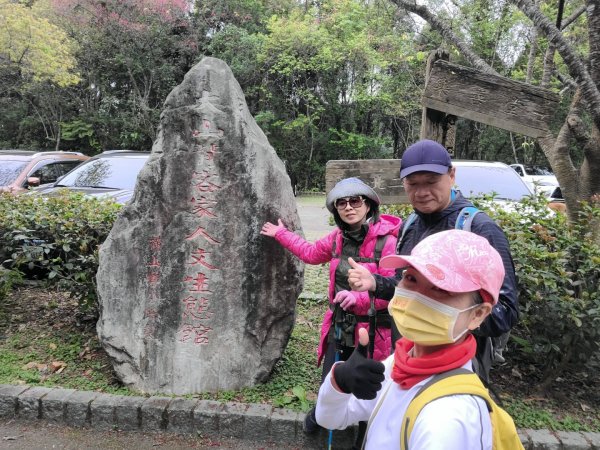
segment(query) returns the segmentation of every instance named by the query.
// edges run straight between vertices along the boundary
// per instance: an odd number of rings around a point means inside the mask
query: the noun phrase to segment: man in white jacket
[[[365,444],[365,449],[400,449],[400,429],[408,405],[422,386],[434,375],[461,367],[472,371],[471,360],[476,352],[476,343],[470,332],[478,327],[487,316],[498,299],[504,275],[504,267],[501,257],[485,238],[466,231],[448,230],[427,237],[414,248],[410,256],[393,255],[382,258],[381,267],[406,269],[389,306],[390,313],[403,338],[397,342],[394,354],[382,363],[365,358],[368,333],[360,334],[360,345],[348,361],[335,364],[320,389],[316,409],[317,422],[325,428],[343,429],[360,421],[369,420]],[[409,450],[439,450],[492,449],[492,431],[490,417],[485,401],[480,397],[460,394],[437,399],[425,406],[417,418],[408,442]]]

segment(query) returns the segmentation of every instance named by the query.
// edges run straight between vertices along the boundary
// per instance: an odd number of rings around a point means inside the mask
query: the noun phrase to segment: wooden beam
[[[438,59],[432,67],[422,99],[423,106],[441,112],[466,118],[510,131],[534,137],[540,137],[547,133],[553,114],[557,111],[559,99],[558,95],[548,90],[504,77],[482,73],[474,69],[454,64]]]
[[[448,149],[451,155],[453,155],[455,130],[454,121],[455,117],[438,110],[433,109],[423,106],[422,111],[422,116],[420,134],[420,139],[429,139],[438,142]],[[439,49],[430,53],[427,60],[425,74],[425,85],[429,82],[430,73],[435,62],[439,60],[447,61],[450,58],[447,50]]]

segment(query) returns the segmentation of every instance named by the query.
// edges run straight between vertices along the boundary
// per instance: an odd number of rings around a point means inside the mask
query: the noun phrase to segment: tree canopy
[[[77,83],[81,80],[76,70],[77,66],[77,61],[74,55],[76,45],[74,41],[70,39],[65,31],[48,20],[45,16],[47,12],[43,3],[37,3],[32,7],[6,0],[0,0],[0,61],[2,61],[2,79],[1,92],[19,88],[21,84],[38,83],[48,81],[60,87],[66,87]]]
[[[560,9],[555,2],[522,0],[457,0],[453,2],[430,0],[418,4],[408,0],[236,0],[232,1],[150,0],[0,0],[0,85],[2,89],[0,99],[0,144],[12,147],[79,149],[90,154],[110,148],[149,149],[155,137],[162,105],[169,91],[181,81],[185,73],[205,55],[221,58],[231,66],[246,95],[249,107],[274,147],[298,175],[301,188],[323,188],[325,162],[332,159],[400,157],[404,148],[419,138],[425,62],[429,52],[442,47],[449,51],[453,62],[551,89],[561,95],[551,134],[537,140],[458,118],[455,153],[459,157],[530,163],[551,163],[558,177],[571,210],[576,211],[575,203],[600,192],[600,181],[590,175],[597,170],[600,114],[597,10],[579,0]]]

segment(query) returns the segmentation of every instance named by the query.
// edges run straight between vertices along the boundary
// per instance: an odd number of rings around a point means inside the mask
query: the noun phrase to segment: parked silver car
[[[45,195],[52,195],[62,189],[67,189],[93,196],[113,198],[116,202],[124,204],[131,199],[138,175],[151,153],[127,150],[111,150],[95,156],[71,171],[54,183],[41,186],[33,192]]]
[[[559,184],[556,177],[550,168],[545,166],[539,165],[510,164],[510,166],[534,192],[541,192],[549,198],[549,199],[556,198],[555,191],[559,186]]]
[[[505,164],[500,162],[495,162],[463,160],[453,160],[452,163],[456,168],[456,185],[465,197],[494,194],[497,201],[506,201],[517,202],[526,197],[533,195],[533,191],[512,168]]]

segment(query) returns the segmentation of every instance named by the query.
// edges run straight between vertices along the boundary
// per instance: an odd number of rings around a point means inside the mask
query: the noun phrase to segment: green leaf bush
[[[111,200],[93,198],[82,194],[65,191],[54,197],[43,197],[35,194],[14,196],[7,194],[0,195],[0,260],[3,266],[23,272],[28,276],[34,276],[44,279],[49,286],[55,286],[67,291],[78,300],[82,308],[95,314],[96,298],[96,285],[95,278],[98,266],[98,249],[108,235],[122,206]]]
[[[22,279],[22,274],[17,270],[11,270],[0,267],[0,304],[3,302],[14,286],[20,283]]]
[[[496,212],[494,216],[509,238],[516,271],[518,278],[521,319],[513,335],[513,341],[519,346],[519,358],[543,370],[542,387],[549,385],[552,380],[568,369],[590,374],[594,371],[592,364],[597,359],[600,347],[600,246],[592,224],[599,224],[600,214],[600,203],[583,204],[576,223],[568,223],[565,214],[549,214],[544,198],[534,198],[518,204],[514,213]]]
[[[500,208],[491,196],[472,199],[476,206],[485,211],[499,224],[508,237],[518,279],[521,319],[511,334],[510,362],[534,368],[540,379],[542,388],[546,387],[567,369],[591,376],[597,368],[593,367],[600,358],[600,248],[597,229],[600,219],[600,202],[582,205],[577,222],[568,224],[566,215],[550,211],[545,200],[542,196],[530,198],[506,208]],[[406,218],[413,209],[408,205],[389,205],[382,207],[382,212]]]

